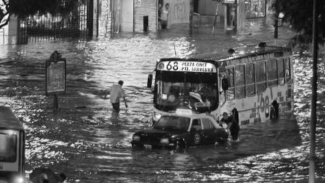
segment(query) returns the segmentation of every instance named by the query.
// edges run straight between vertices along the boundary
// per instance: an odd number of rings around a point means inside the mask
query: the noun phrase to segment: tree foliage
[[[79,3],[84,3],[88,0],[1,0],[3,4],[0,4],[1,8],[0,17],[0,28],[4,26],[8,23],[10,16],[14,14],[15,15],[19,17],[24,18],[29,16],[38,14],[39,15],[47,14],[48,13],[52,15],[56,15],[59,14],[63,16],[69,13],[74,10],[78,7]]]
[[[275,16],[277,16],[280,12],[284,13],[284,21],[289,23],[292,27],[297,33],[292,39],[291,46],[298,46],[307,45],[312,42],[313,24],[313,0],[275,0],[272,5],[275,10]],[[318,21],[317,19],[318,29],[318,39],[320,44],[324,44],[325,28],[325,0],[318,0],[317,13]]]
[[[3,0],[0,2],[0,28],[4,26],[1,26],[2,25],[7,25],[9,21],[10,14],[8,10],[9,8],[9,0]]]

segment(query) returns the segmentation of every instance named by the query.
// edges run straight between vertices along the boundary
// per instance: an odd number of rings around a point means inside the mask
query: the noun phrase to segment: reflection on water
[[[295,120],[284,119],[272,122],[252,125],[240,131],[240,142],[230,142],[226,144],[190,148],[182,153],[164,150],[132,150],[130,143],[132,135],[135,131],[151,126],[147,119],[151,116],[152,102],[152,96],[150,90],[146,88],[147,76],[152,71],[158,58],[164,57],[181,56],[212,51],[225,51],[231,47],[235,47],[248,42],[243,33],[237,37],[223,34],[211,34],[209,29],[194,30],[191,35],[181,27],[155,35],[121,35],[117,38],[106,38],[88,42],[59,42],[34,44],[10,47],[6,47],[1,54],[0,74],[2,86],[11,86],[16,89],[14,93],[22,97],[14,97],[18,102],[11,104],[19,116],[24,122],[27,129],[27,171],[38,166],[46,165],[57,171],[64,171],[68,176],[68,182],[150,182],[201,181],[245,181],[252,182],[262,180],[272,180],[266,178],[271,176],[283,181],[283,172],[289,172],[287,180],[298,180],[304,178],[307,165],[301,163],[301,158],[305,157],[306,147],[302,145],[300,128]],[[51,96],[44,97],[44,63],[55,49],[67,60],[67,93],[59,96],[60,111],[55,115],[51,110],[53,100]],[[110,121],[111,105],[109,99],[109,93],[106,98],[103,90],[108,90],[110,86],[119,80],[124,80],[129,109],[122,108],[120,121],[117,125]],[[17,52],[23,52],[23,57],[17,56]]]

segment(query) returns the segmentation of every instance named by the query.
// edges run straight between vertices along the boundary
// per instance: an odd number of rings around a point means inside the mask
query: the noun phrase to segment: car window
[[[154,128],[159,129],[166,129],[168,128],[173,129],[188,130],[190,122],[190,118],[183,117],[171,116],[164,116],[159,119],[159,121],[155,124]]]
[[[199,119],[193,119],[192,125],[192,129],[193,128],[197,130],[201,130],[202,129],[201,120]]]
[[[203,125],[203,129],[211,129],[215,128],[210,119],[206,118],[204,118],[202,119]]]

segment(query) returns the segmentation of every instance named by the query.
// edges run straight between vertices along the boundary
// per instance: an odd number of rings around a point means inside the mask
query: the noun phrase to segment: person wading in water
[[[124,90],[122,88],[124,82],[121,80],[117,82],[119,83],[113,85],[110,90],[110,100],[112,104],[113,109],[112,114],[112,121],[116,121],[117,120],[119,116],[120,106],[120,98],[122,97],[124,99],[125,107],[128,108],[128,106],[125,98],[126,96]]]

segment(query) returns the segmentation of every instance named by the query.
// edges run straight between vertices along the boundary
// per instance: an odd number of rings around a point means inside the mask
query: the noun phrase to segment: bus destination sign
[[[168,71],[187,72],[192,72],[211,73],[216,73],[216,67],[211,63],[204,62],[186,61],[162,61],[164,62],[159,62],[157,66],[157,70],[164,71]]]

